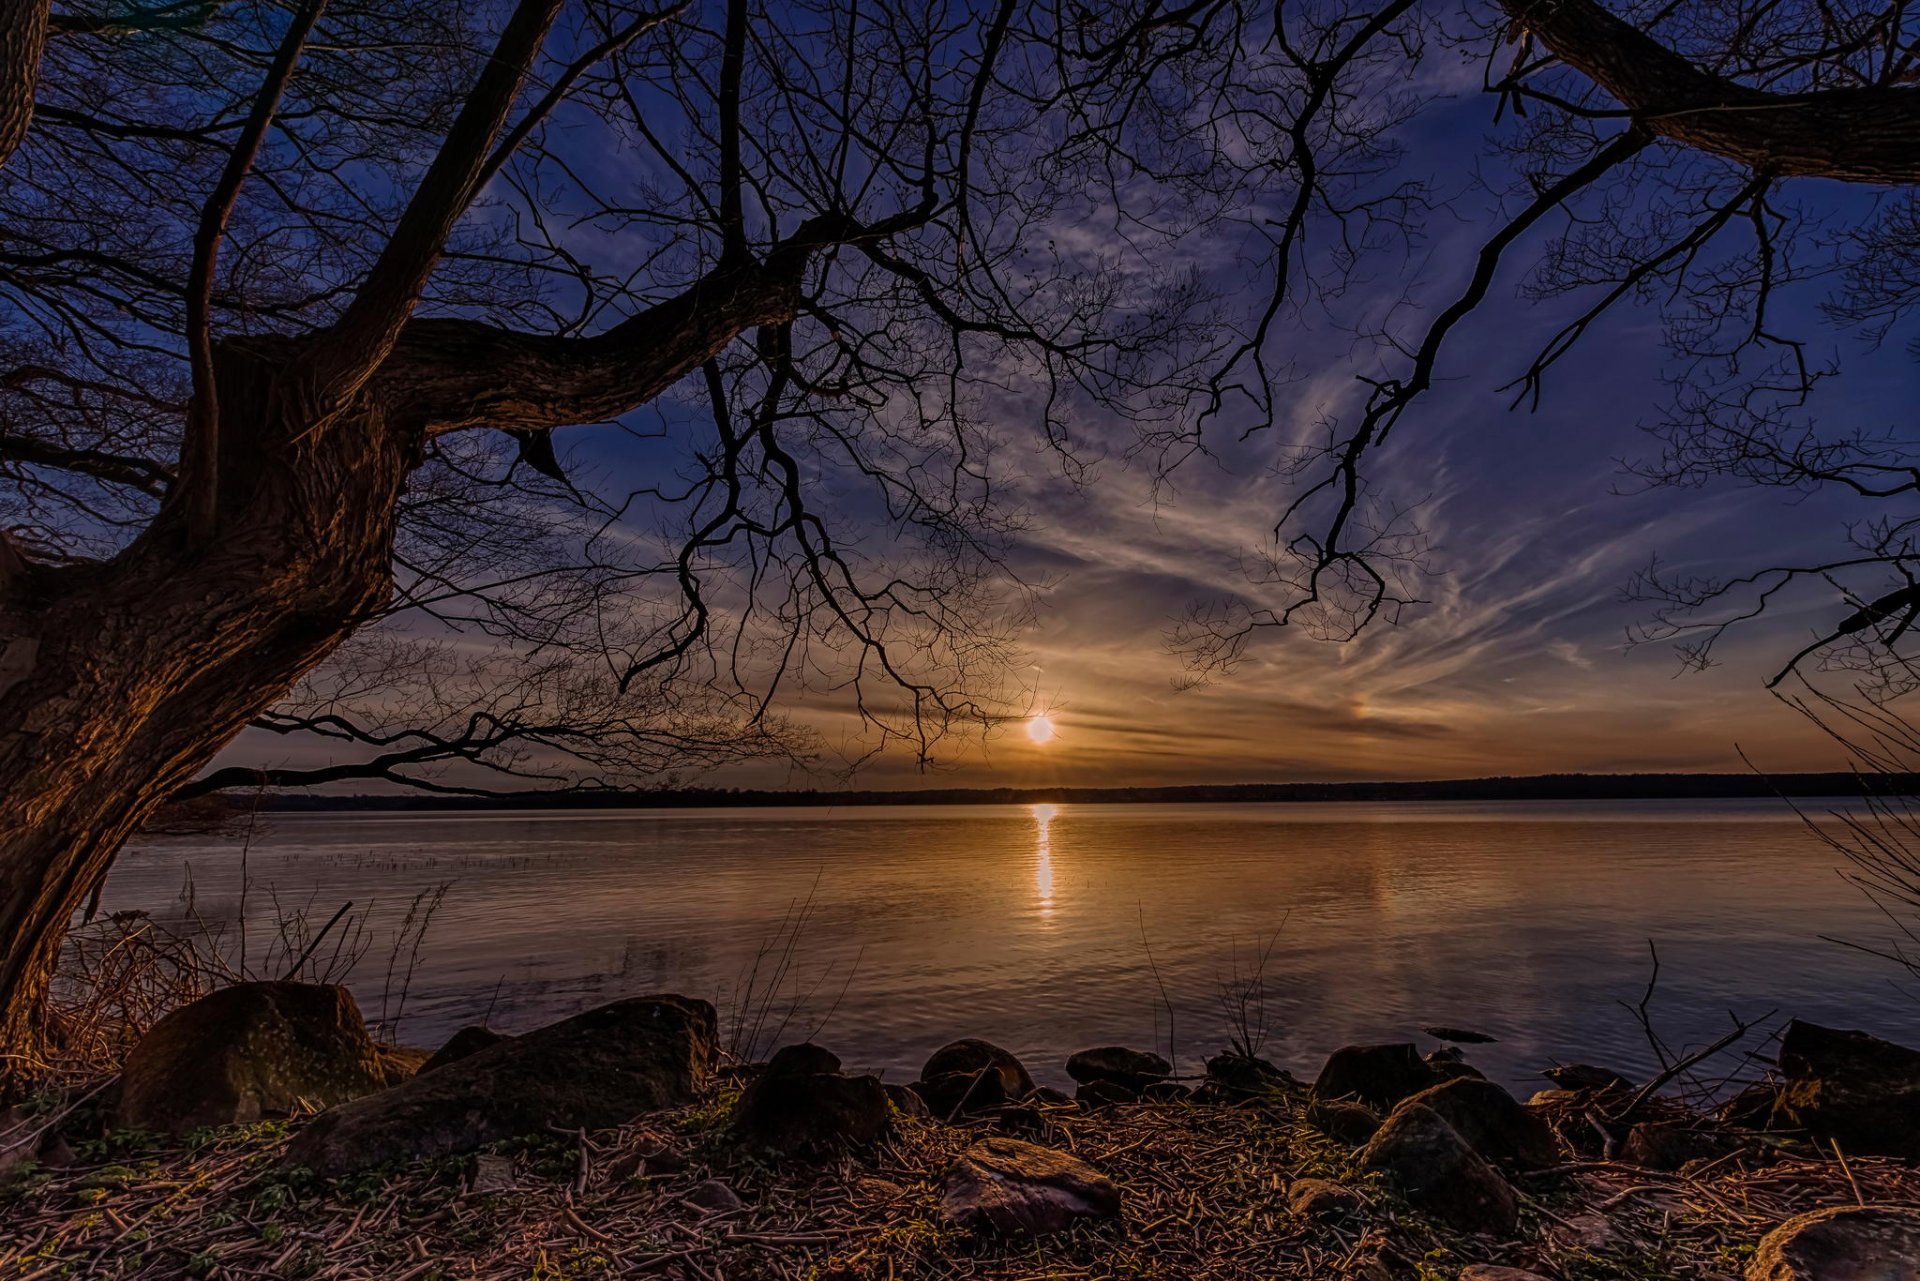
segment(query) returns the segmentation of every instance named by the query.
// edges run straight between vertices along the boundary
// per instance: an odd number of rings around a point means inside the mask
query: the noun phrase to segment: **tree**
[[[925,750],[955,723],[979,719],[1011,598],[999,586],[985,407],[1012,381],[1039,390],[1037,420],[1066,457],[1072,408],[1100,404],[1112,415],[1177,414],[1199,290],[1152,265],[1153,231],[1114,251],[1065,253],[1045,236],[1111,191],[1112,140],[1071,133],[1073,76],[1043,12],[1030,25],[1014,6],[637,5],[618,0],[421,5],[409,0],[174,0],[141,8],[8,6],[0,215],[7,374],[0,378],[0,465],[9,484],[0,567],[0,1039],[15,1078],[30,1066],[36,1015],[64,928],[130,831],[166,798],[217,784],[351,776],[417,779],[419,765],[460,760],[519,775],[618,776],[796,747],[770,707],[783,682],[829,679],[852,687],[869,726]],[[373,749],[357,767],[195,777],[246,725],[329,735]],[[581,490],[546,433],[601,422],[654,471],[624,499]],[[509,646],[486,655],[449,647],[449,629]],[[884,530],[884,555],[843,531]],[[341,651],[360,628],[396,629]]]
[[[996,685],[1024,599],[1001,554],[1020,517],[1001,500],[999,453],[1033,441],[1074,481],[1106,453],[1166,471],[1224,434],[1272,430],[1288,386],[1287,323],[1383,263],[1404,265],[1435,200],[1417,130],[1451,95],[1417,73],[1442,53],[1484,66],[1495,128],[1482,160],[1502,210],[1464,274],[1422,315],[1363,323],[1360,403],[1326,413],[1277,501],[1274,533],[1243,598],[1194,614],[1179,637],[1203,675],[1232,665],[1261,630],[1300,622],[1337,639],[1417,603],[1424,545],[1411,511],[1371,488],[1365,471],[1442,372],[1450,336],[1530,254],[1529,293],[1576,307],[1517,378],[1523,404],[1613,307],[1664,297],[1676,363],[1670,445],[1648,478],[1683,484],[1715,471],[1766,484],[1852,484],[1877,502],[1911,499],[1916,476],[1898,438],[1815,434],[1803,411],[1826,377],[1769,324],[1768,303],[1816,231],[1778,202],[1786,184],[1820,177],[1890,194],[1835,235],[1854,325],[1892,326],[1920,295],[1913,263],[1913,36],[1906,10],[1762,2],[1609,10],[1590,0],[1507,0],[1454,17],[1401,0],[900,3],[334,0],[99,0],[80,8],[12,4],[0,20],[0,820],[0,1046],[20,1070],[62,929],[141,818],[184,788],[313,780],[312,771],[203,773],[243,728],[316,733],[365,748],[364,760],[326,773],[415,780],[447,762],[578,782],[806,747],[774,711],[795,684],[849,688],[870,747],[901,739],[925,756],[946,732],[1005,714]],[[1268,282],[1251,306],[1211,291],[1204,258],[1259,262]],[[1857,591],[1867,622],[1836,635],[1898,644],[1907,598]],[[1896,520],[1864,572],[1907,574],[1912,524]],[[1696,585],[1682,605],[1712,606],[1722,585]]]
[[[1836,328],[1882,343],[1919,304],[1920,36],[1907,4],[1602,5],[1594,0],[1501,0],[1448,29],[1403,3],[1347,12],[1327,25],[1338,38],[1282,42],[1300,93],[1273,96],[1257,78],[1201,60],[1227,114],[1262,123],[1255,147],[1216,151],[1216,164],[1262,174],[1288,196],[1273,217],[1271,294],[1258,330],[1214,381],[1222,401],[1236,394],[1250,402],[1256,431],[1275,422],[1267,327],[1288,311],[1326,305],[1356,273],[1399,271],[1435,189],[1420,180],[1403,140],[1439,97],[1403,87],[1427,37],[1481,63],[1497,123],[1483,172],[1505,209],[1451,292],[1435,288],[1392,324],[1347,318],[1371,343],[1356,362],[1365,395],[1323,413],[1320,440],[1297,449],[1269,544],[1255,555],[1247,594],[1196,608],[1172,636],[1200,680],[1231,670],[1262,631],[1297,626],[1340,641],[1419,604],[1427,551],[1412,508],[1369,484],[1368,462],[1419,426],[1401,426],[1445,369],[1451,336],[1516,273],[1524,296],[1564,306],[1546,341],[1512,371],[1513,406],[1537,407],[1560,363],[1615,311],[1642,302],[1663,311],[1672,361],[1667,417],[1651,427],[1656,449],[1632,471],[1645,484],[1690,487],[1723,480],[1795,491],[1844,490],[1865,508],[1844,549],[1713,578],[1651,566],[1630,588],[1653,612],[1635,639],[1676,642],[1686,663],[1705,667],[1725,632],[1808,588],[1840,595],[1832,621],[1771,676],[1770,686],[1807,664],[1866,674],[1895,694],[1913,686],[1912,625],[1920,613],[1920,437],[1909,424],[1861,421],[1842,403],[1834,425],[1815,412],[1833,398],[1839,365],[1814,358],[1807,335],[1783,332],[1779,299],[1792,287],[1837,283],[1823,307]],[[1857,186],[1867,199],[1810,208],[1795,201],[1814,180]],[[1380,75],[1382,45],[1403,54],[1400,81]]]

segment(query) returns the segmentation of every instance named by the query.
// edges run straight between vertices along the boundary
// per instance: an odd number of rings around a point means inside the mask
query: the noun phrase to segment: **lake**
[[[1066,1054],[1098,1043],[1174,1049],[1183,1071],[1223,1046],[1240,996],[1267,1031],[1263,1053],[1303,1075],[1342,1042],[1416,1039],[1421,1024],[1461,1025],[1499,1038],[1470,1055],[1488,1074],[1530,1091],[1542,1065],[1575,1059],[1644,1072],[1653,1058],[1629,1012],[1649,979],[1649,939],[1662,965],[1650,1012],[1670,1042],[1703,1043],[1728,1028],[1728,1013],[1796,1015],[1920,1043],[1920,1001],[1893,965],[1820,936],[1885,947],[1895,927],[1836,871],[1840,861],[1777,802],[1013,806],[669,811],[263,814],[245,853],[249,963],[265,971],[274,918],[299,908],[317,926],[349,899],[366,915],[366,950],[349,981],[371,1018],[393,1013],[413,952],[390,944],[415,894],[445,884],[397,1012],[401,1040],[430,1047],[468,1021],[516,1032],[615,997],[671,990],[714,1000],[727,1032],[768,1042],[815,1036],[854,1067],[909,1081],[929,1050],[956,1036],[978,1035],[1015,1049],[1041,1079],[1061,1084]],[[131,847],[107,880],[102,904],[179,921],[187,882],[197,918],[237,955],[242,842],[186,838]]]

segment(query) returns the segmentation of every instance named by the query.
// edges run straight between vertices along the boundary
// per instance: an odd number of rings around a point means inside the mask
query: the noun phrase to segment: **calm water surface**
[[[262,822],[247,853],[249,945],[256,960],[277,912],[302,905],[319,921],[348,899],[370,912],[374,943],[350,979],[371,1016],[380,1013],[392,930],[419,889],[449,884],[424,943],[400,1022],[403,1039],[428,1046],[470,1020],[518,1031],[610,998],[667,990],[708,997],[728,1014],[757,955],[811,899],[781,994],[804,999],[784,1039],[813,1032],[852,1065],[909,1080],[929,1049],[958,1035],[981,1035],[1018,1051],[1039,1076],[1057,1081],[1065,1054],[1098,1043],[1168,1046],[1189,1066],[1224,1043],[1222,985],[1249,974],[1263,949],[1268,1056],[1304,1073],[1341,1042],[1416,1037],[1419,1024],[1464,1024],[1500,1038],[1472,1055],[1489,1073],[1521,1086],[1543,1065],[1569,1057],[1643,1070],[1651,1057],[1620,1001],[1637,1002],[1648,975],[1648,939],[1657,944],[1663,968],[1652,1012],[1671,1040],[1701,1042],[1725,1029],[1728,1011],[1755,1017],[1771,1009],[1920,1042],[1920,1002],[1886,963],[1821,939],[1822,934],[1883,946],[1893,926],[1835,871],[1839,860],[1772,802],[929,807],[590,813],[276,815]],[[174,911],[189,875],[198,915],[236,944],[241,882],[238,843],[168,840],[128,851],[106,884],[105,907]],[[760,964],[763,989],[778,955]]]

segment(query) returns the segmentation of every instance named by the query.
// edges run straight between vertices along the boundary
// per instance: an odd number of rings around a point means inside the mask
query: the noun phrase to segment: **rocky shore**
[[[1040,1085],[1014,1053],[966,1038],[937,1049],[911,1084],[848,1073],[828,1048],[796,1043],[753,1065],[720,1054],[712,1006],[670,995],[621,1000],[516,1037],[467,1028],[434,1053],[375,1045],[344,988],[248,982],[203,998],[156,1023],[112,1082],[0,1115],[0,1277],[540,1278],[650,1276],[674,1279],[1101,1278],[1503,1281],[1699,1278],[1726,1281],[1920,1281],[1920,1053],[1856,1032],[1789,1023],[1766,1077],[1708,1112],[1606,1069],[1563,1065],[1550,1088],[1522,1102],[1466,1061],[1469,1030],[1427,1029],[1443,1045],[1424,1054],[1415,1043],[1342,1047],[1307,1081],[1253,1055],[1224,1051],[1186,1080],[1150,1051],[1096,1046],[1067,1060],[1074,1095]]]

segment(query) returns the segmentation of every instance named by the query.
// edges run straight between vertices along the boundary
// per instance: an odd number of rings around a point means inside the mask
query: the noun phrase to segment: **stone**
[[[1464,1054],[1456,1045],[1428,1053],[1423,1060],[1438,1080],[1462,1078],[1485,1080],[1484,1073],[1465,1061]]]
[[[1096,1080],[1080,1085],[1076,1092],[1076,1099],[1085,1108],[1090,1110],[1118,1105],[1139,1102],[1139,1094],[1135,1090],[1116,1082],[1103,1080]]]
[[[1053,1128],[1044,1111],[1039,1107],[1027,1104],[1012,1104],[1001,1108],[993,1119],[993,1128],[1002,1133],[1031,1138],[1043,1137]]]
[[[1069,1057],[1065,1065],[1068,1074],[1076,1083],[1085,1084],[1098,1081],[1114,1082],[1138,1093],[1150,1084],[1165,1080],[1173,1071],[1168,1061],[1157,1054],[1114,1046],[1080,1051]]]
[[[1773,1084],[1757,1083],[1746,1087],[1720,1105],[1715,1114],[1720,1121],[1729,1125],[1750,1130],[1765,1130],[1770,1127],[1779,1097],[1779,1090]]]
[[[1023,1101],[1041,1106],[1061,1106],[1073,1104],[1074,1099],[1063,1091],[1051,1086],[1037,1086],[1024,1097]]]
[[[1458,1044],[1487,1044],[1496,1043],[1497,1038],[1483,1033],[1446,1025],[1422,1026],[1421,1031],[1437,1039]]]
[[[1254,1098],[1269,1094],[1278,1089],[1296,1084],[1286,1072],[1264,1059],[1227,1051],[1206,1061],[1207,1083],[1217,1095],[1230,1101]]]
[[[617,1001],[499,1043],[383,1092],[337,1106],[317,1117],[294,1137],[281,1161],[283,1168],[306,1168],[325,1178],[385,1165],[466,1152],[509,1137],[546,1132],[549,1125],[594,1129],[621,1125],[640,1114],[689,1103],[710,1071],[714,1054],[715,1014],[708,1002],[662,994]]]
[[[1337,1219],[1350,1216],[1361,1210],[1365,1203],[1364,1198],[1356,1191],[1333,1181],[1315,1178],[1302,1178],[1294,1181],[1288,1191],[1288,1204],[1290,1212],[1295,1216],[1322,1220]]]
[[[1397,1044],[1348,1046],[1337,1050],[1328,1058],[1313,1086],[1313,1095],[1321,1099],[1355,1098],[1377,1109],[1390,1110],[1401,1101],[1442,1080],[1420,1057],[1415,1045]]]
[[[1671,1122],[1642,1122],[1633,1126],[1617,1155],[1621,1162],[1659,1171],[1679,1171],[1691,1162],[1718,1159],[1738,1150],[1740,1144],[1736,1139],[1723,1133]]]
[[[1361,1146],[1374,1136],[1380,1125],[1380,1118],[1364,1105],[1346,1102],[1316,1102],[1309,1106],[1308,1119],[1312,1124],[1330,1137],[1352,1146]]]
[[[376,1063],[384,1088],[397,1085],[417,1074],[431,1058],[430,1052],[422,1048],[384,1045],[376,1045]]]
[[[122,1127],[179,1135],[201,1127],[251,1123],[289,1115],[304,1104],[327,1108],[385,1088],[388,1075],[351,994],[344,987],[290,982],[248,982],[222,989],[173,1011],[154,1024],[129,1055],[123,1071],[115,1121]]]
[[[914,1118],[924,1119],[931,1117],[931,1111],[926,1102],[919,1094],[909,1087],[895,1083],[885,1083],[883,1089],[890,1104],[903,1115]]]
[[[1881,1040],[1864,1032],[1829,1028],[1795,1019],[1789,1022],[1780,1040],[1779,1063],[1782,1078],[1774,1122],[1784,1128],[1803,1129],[1824,1146],[1837,1140],[1845,1153],[1920,1159],[1920,1051]]]
[[[476,1158],[469,1187],[470,1192],[477,1195],[489,1195],[511,1190],[516,1186],[513,1158],[507,1156],[492,1154],[482,1154]]]
[[[437,1050],[433,1052],[419,1068],[418,1073],[429,1072],[470,1056],[507,1038],[501,1033],[480,1025],[469,1025],[458,1030]]]
[[[1789,1219],[1762,1238],[1745,1272],[1747,1281],[1920,1281],[1920,1210],[1882,1206],[1841,1206],[1818,1210]]]
[[[1164,1104],[1179,1103],[1189,1101],[1193,1096],[1193,1090],[1179,1082],[1167,1081],[1149,1083],[1141,1092],[1142,1100]]]
[[[1583,1064],[1567,1064],[1546,1069],[1542,1074],[1562,1090],[1586,1090],[1603,1091],[1611,1089],[1630,1090],[1636,1088],[1631,1079],[1611,1069]]]
[[[1439,1115],[1483,1158],[1502,1167],[1519,1170],[1542,1168],[1557,1163],[1562,1157],[1552,1128],[1540,1114],[1525,1107],[1499,1085],[1479,1078],[1459,1078],[1431,1087],[1411,1097],[1399,1106],[1425,1106]]]
[[[1382,1172],[1410,1203],[1451,1226],[1465,1231],[1511,1234],[1517,1225],[1518,1205],[1515,1191],[1440,1115],[1423,1105],[1411,1103],[1395,1110],[1358,1156],[1363,1168]]]
[[[893,1134],[892,1108],[885,1088],[874,1075],[845,1076],[838,1073],[839,1059],[816,1045],[787,1046],[742,1090],[731,1119],[731,1137],[743,1147],[780,1157],[825,1158],[846,1150],[868,1148]]]
[[[837,1055],[813,1042],[791,1044],[783,1047],[775,1053],[762,1070],[765,1075],[839,1074],[842,1064]]]
[[[1001,1075],[989,1068],[972,1073],[960,1072],[947,1073],[915,1082],[909,1087],[919,1094],[934,1120],[946,1121],[961,1115],[974,1115],[991,1112],[1015,1099],[1007,1094]]]
[[[1466,1267],[1460,1274],[1460,1281],[1550,1281],[1540,1273],[1525,1269],[1496,1265],[1477,1264]]]
[[[1034,1082],[1018,1058],[1008,1051],[979,1039],[966,1038],[949,1043],[935,1051],[922,1067],[921,1080],[928,1081],[951,1074],[976,1075],[989,1069],[997,1076],[1005,1101],[1019,1100],[1036,1088]]]
[[[996,1136],[983,1139],[966,1150],[947,1171],[940,1214],[949,1225],[978,1232],[1038,1236],[1061,1231],[1081,1221],[1112,1219],[1120,1213],[1121,1193],[1103,1173],[1072,1155],[1016,1139]]]
[[[690,1205],[710,1213],[730,1213],[744,1208],[744,1203],[732,1187],[724,1181],[716,1178],[703,1181],[687,1192],[684,1199]]]

